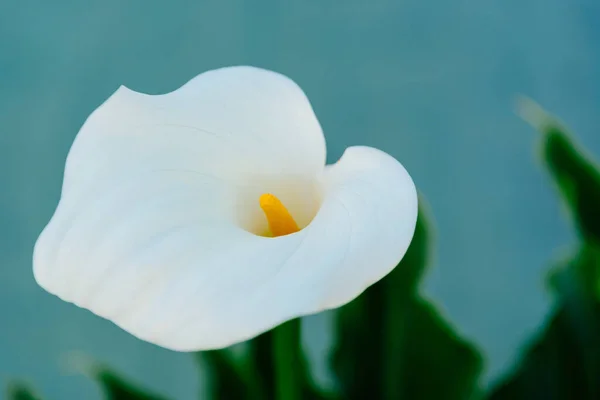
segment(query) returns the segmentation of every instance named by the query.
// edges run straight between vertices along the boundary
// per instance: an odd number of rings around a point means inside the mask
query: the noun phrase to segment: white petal
[[[391,271],[404,254],[413,235],[417,212],[417,200],[414,185],[403,167],[391,157],[373,148],[351,147],[337,164],[323,170],[324,144],[319,126],[302,92],[290,81],[276,74],[251,68],[231,68],[203,74],[178,91],[162,96],[148,96],[120,90],[85,123],[68,157],[62,199],[51,221],[37,241],[34,256],[34,271],[37,282],[50,292],[110,320],[141,339],[172,349],[185,351],[224,347],[254,336],[286,320],[344,304]],[[303,231],[279,238],[263,238],[240,227],[239,211],[258,210],[258,194],[271,191],[288,204],[293,215],[306,211]],[[318,196],[322,206],[310,224],[311,214]],[[205,129],[218,135],[193,134],[195,128]],[[218,139],[227,131],[227,145]],[[196,127],[187,131],[174,125]]]
[[[171,93],[153,96],[135,92],[122,87],[90,116],[79,133],[68,157],[65,175],[64,192],[73,187],[98,189],[102,183],[113,184],[114,177],[152,169],[169,169],[192,170],[238,183],[259,176],[313,176],[321,170],[325,162],[325,142],[320,126],[304,93],[293,81],[277,73],[252,67],[229,67],[203,73]]]
[[[239,186],[237,209],[242,209],[237,217],[242,225],[257,224],[258,204],[252,203],[255,212],[244,212],[262,191],[282,190],[285,183],[294,183],[294,190],[286,190],[282,200],[291,204],[290,210],[305,223],[309,222],[317,205],[293,204],[294,191],[313,192],[309,184],[325,165],[325,143],[320,126],[304,93],[293,81],[277,73],[252,67],[229,67],[203,73],[171,93],[153,96],[134,92],[123,86],[90,116],[78,134],[68,155],[59,210],[62,216],[49,229],[59,236],[74,232],[68,224],[85,211],[88,204],[101,201],[114,186],[130,186],[140,180],[151,179],[154,172],[187,171],[197,180],[205,179],[206,184],[217,181]],[[211,207],[198,204],[198,212],[211,212]],[[36,268],[36,273],[42,279],[48,268]],[[53,255],[40,255],[40,259],[51,259]],[[52,246],[45,246],[51,252],[55,250]]]
[[[326,170],[323,179],[325,197],[321,209],[309,226],[295,234],[273,239],[254,238],[253,243],[236,255],[229,255],[226,264],[231,267],[231,273],[213,279],[222,279],[212,288],[212,292],[198,297],[181,294],[180,304],[189,308],[184,319],[172,318],[161,332],[183,349],[194,349],[207,344],[201,342],[200,337],[215,338],[208,347],[222,347],[254,336],[292,318],[340,306],[355,298],[370,285],[381,279],[393,269],[405,254],[415,229],[417,214],[417,196],[413,182],[403,167],[393,158],[378,150],[365,147],[348,148],[340,161]],[[216,313],[209,318],[199,310],[198,304],[207,305],[206,313],[211,309]],[[182,285],[172,289],[172,293],[181,293],[187,283],[182,279]],[[172,309],[164,308],[163,313],[173,315]],[[170,294],[165,294],[163,300],[171,298]],[[239,279],[228,279],[235,274]],[[210,301],[210,295],[217,297]]]

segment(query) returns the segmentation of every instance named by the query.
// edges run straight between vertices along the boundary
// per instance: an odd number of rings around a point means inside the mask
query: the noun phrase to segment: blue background
[[[525,93],[559,116],[578,133],[578,140],[595,153],[600,153],[600,3],[595,0],[333,0],[89,1],[3,0],[0,4],[0,384],[16,377],[31,379],[49,399],[100,399],[98,389],[83,376],[71,373],[63,361],[71,351],[82,351],[110,364],[138,382],[176,399],[195,399],[200,382],[191,356],[170,352],[136,340],[109,323],[43,292],[34,282],[31,267],[32,246],[58,202],[66,153],[84,119],[121,84],[142,92],[161,93],[173,90],[202,71],[228,65],[248,64],[276,70],[290,76],[305,90],[322,124],[328,144],[329,161],[334,162],[348,145],[372,145],[392,154],[405,165],[430,204],[437,227],[435,261],[426,278],[426,293],[441,305],[444,315],[486,354],[486,382],[491,382],[512,366],[524,343],[543,321],[552,303],[541,279],[550,262],[567,250],[574,238],[554,190],[535,156],[536,133],[513,114],[514,95]],[[328,380],[324,364],[331,338],[327,313],[305,319],[304,332],[320,380]]]

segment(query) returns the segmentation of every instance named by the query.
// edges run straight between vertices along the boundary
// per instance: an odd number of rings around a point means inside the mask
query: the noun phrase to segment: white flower
[[[322,130],[305,95],[295,83],[280,74],[251,67],[230,67],[203,73],[175,91],[164,95],[146,95],[122,87],[90,116],[78,134],[67,158],[60,204],[35,246],[34,271],[36,280],[45,290],[111,321],[140,339],[174,350],[185,351],[221,348],[253,337],[289,319],[344,305],[391,271],[403,257],[412,238],[417,218],[417,194],[410,176],[393,157],[369,147],[350,147],[336,164],[325,167],[326,151]]]

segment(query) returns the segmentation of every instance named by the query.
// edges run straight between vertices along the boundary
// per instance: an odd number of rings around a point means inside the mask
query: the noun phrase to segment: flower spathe
[[[77,136],[67,158],[60,201],[54,215],[36,242],[33,261],[35,280],[49,292],[105,318],[143,340],[180,352],[221,348],[255,336],[289,319],[341,306],[389,273],[403,257],[411,240],[417,219],[417,194],[412,180],[400,163],[387,154],[369,147],[349,147],[338,162],[326,167],[325,143],[321,128],[303,91],[291,80],[277,73],[252,67],[229,67],[203,73],[173,92],[162,95],[146,95],[121,87],[87,119]]]

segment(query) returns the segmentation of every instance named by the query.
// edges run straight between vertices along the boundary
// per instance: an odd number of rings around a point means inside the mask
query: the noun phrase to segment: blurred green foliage
[[[470,399],[476,394],[477,381],[482,368],[481,357],[471,345],[460,339],[432,305],[420,295],[418,285],[429,260],[431,227],[422,200],[417,225],[413,240],[403,260],[388,276],[368,289],[358,298],[337,312],[337,333],[338,341],[333,358],[333,367],[339,379],[343,399]]]
[[[12,382],[7,386],[6,396],[7,400],[41,400],[41,398],[36,395],[32,388],[31,388],[26,384],[22,382]]]
[[[579,399],[600,399],[600,208],[600,173],[597,166],[576,146],[564,127],[551,116],[536,108],[532,119],[541,136],[542,159],[558,190],[579,235],[579,240],[570,256],[553,267],[548,276],[548,283],[556,298],[555,309],[543,329],[529,347],[514,374],[500,383],[490,396],[493,400],[516,399],[542,399],[546,400]]]
[[[285,323],[272,330],[262,334],[247,343],[247,352],[240,358],[234,359],[228,349],[195,353],[200,361],[204,361],[208,376],[208,384],[215,399],[228,399],[267,400],[271,399],[322,400],[335,398],[333,394],[318,389],[313,381],[301,343],[300,336],[301,320],[297,319]]]
[[[259,400],[352,400],[357,399],[464,400],[481,399],[600,400],[600,171],[576,146],[564,128],[549,115],[541,113],[535,124],[541,135],[543,162],[555,183],[580,237],[570,255],[549,270],[548,282],[556,300],[554,312],[526,349],[513,372],[485,394],[479,384],[483,363],[482,357],[474,346],[459,336],[431,302],[421,294],[419,284],[430,261],[432,229],[426,206],[420,198],[420,210],[414,238],[403,260],[390,274],[335,313],[336,342],[331,359],[331,367],[337,379],[335,392],[324,391],[314,383],[301,343],[299,319],[288,322],[245,343],[242,356],[233,356],[231,349],[200,352],[195,355],[208,380],[208,389],[213,399]],[[163,398],[145,392],[105,367],[93,367],[86,373],[101,386],[107,400],[159,400]],[[10,385],[7,398],[11,400],[40,400],[25,384]]]
[[[147,392],[139,388],[134,384],[128,382],[118,374],[103,366],[94,366],[87,372],[90,377],[98,383],[107,399],[116,400],[166,400],[165,398]]]

